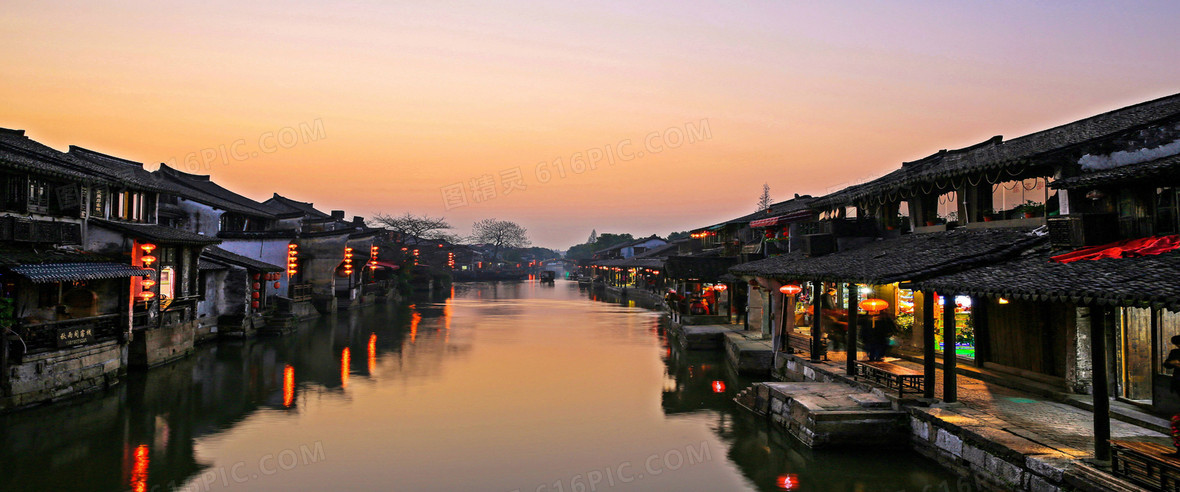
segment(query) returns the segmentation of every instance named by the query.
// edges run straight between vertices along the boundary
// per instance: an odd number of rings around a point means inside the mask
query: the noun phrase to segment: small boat
[[[539,279],[541,283],[551,283],[549,284],[555,283],[556,272],[546,270],[548,271],[541,271]]]

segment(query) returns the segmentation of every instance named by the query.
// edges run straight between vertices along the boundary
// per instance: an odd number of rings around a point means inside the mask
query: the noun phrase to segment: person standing
[[[1169,353],[1164,363],[1165,368],[1169,368],[1173,370],[1170,384],[1170,388],[1172,392],[1180,395],[1180,335],[1175,335],[1170,340],[1174,347]]]

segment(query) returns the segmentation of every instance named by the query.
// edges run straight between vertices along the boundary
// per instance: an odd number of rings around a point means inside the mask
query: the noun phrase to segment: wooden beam
[[[935,395],[936,373],[936,343],[934,329],[935,320],[934,311],[934,291],[923,291],[923,302],[922,324],[923,328],[923,341],[924,389],[924,397],[933,399]]]
[[[811,329],[812,341],[812,347],[810,360],[813,362],[820,362],[822,335],[821,323],[822,317],[822,307],[823,283],[820,281],[813,281],[813,320]]]
[[[1101,461],[1109,461],[1111,456],[1110,439],[1110,407],[1108,381],[1108,371],[1106,339],[1106,307],[1094,305],[1090,309],[1090,335],[1091,341],[1093,401],[1094,415],[1093,421],[1095,445],[1095,459]]]
[[[943,350],[944,354],[943,367],[944,385],[943,400],[948,403],[957,402],[957,360],[955,346],[957,332],[955,312],[955,294],[947,293],[942,295],[943,301],[943,336]]]
[[[854,283],[849,283],[849,294],[847,298],[847,329],[846,344],[847,356],[846,373],[849,377],[857,375],[856,361],[858,357],[857,343],[858,327],[858,309],[859,289],[858,285]]]

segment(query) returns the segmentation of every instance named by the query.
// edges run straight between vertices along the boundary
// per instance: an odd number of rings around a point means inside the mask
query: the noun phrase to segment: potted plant
[[[1025,204],[1021,205],[1022,212],[1025,218],[1031,218],[1044,215],[1045,206],[1043,203],[1039,203],[1029,199]]]

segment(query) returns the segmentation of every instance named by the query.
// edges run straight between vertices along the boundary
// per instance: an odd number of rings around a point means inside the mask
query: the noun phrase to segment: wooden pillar
[[[734,323],[736,322],[736,314],[734,302],[736,287],[736,283],[725,283],[726,288],[725,293],[725,301],[726,299],[725,308],[726,318],[727,324]]]
[[[989,321],[990,301],[989,297],[972,297],[972,316],[974,331],[975,354],[974,363],[975,367],[983,367],[985,362],[991,360],[990,332]]]
[[[821,319],[822,321],[822,307],[823,285],[822,281],[813,281],[813,321],[811,329],[812,342],[811,345],[811,362],[820,362],[822,338]]]
[[[1092,384],[1094,416],[1093,420],[1095,445],[1095,458],[1100,461],[1109,461],[1111,453],[1109,440],[1111,436],[1110,421],[1110,407],[1108,381],[1108,372],[1106,338],[1107,325],[1106,308],[1099,306],[1092,306],[1090,310],[1091,340],[1091,350],[1093,374]]]
[[[943,323],[944,339],[943,346],[944,358],[943,362],[944,380],[944,387],[943,400],[948,403],[957,402],[957,360],[955,346],[957,331],[955,313],[955,294],[946,292],[943,296]]]
[[[8,353],[8,342],[7,327],[0,326],[0,397],[7,396],[9,384]]]
[[[934,291],[924,291],[922,295],[923,299],[922,322],[923,332],[923,341],[924,389],[924,397],[932,399],[935,397],[936,371],[936,345],[934,327],[935,323],[934,306]]]
[[[857,375],[856,362],[858,355],[857,345],[858,333],[858,312],[859,290],[858,284],[850,283],[848,287],[849,294],[846,299],[847,313],[847,327],[846,346],[847,354],[846,373],[849,377]]]
[[[785,294],[781,294],[782,296],[780,320],[777,332],[774,337],[774,351],[781,351],[782,347],[787,339],[789,326],[787,318],[788,314],[793,314],[793,309],[789,310],[793,305],[793,296],[789,296]]]

